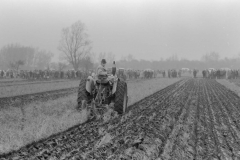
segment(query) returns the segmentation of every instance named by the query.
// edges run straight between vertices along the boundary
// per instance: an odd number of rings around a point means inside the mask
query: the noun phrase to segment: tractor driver
[[[101,75],[105,76],[106,74],[107,76],[107,71],[105,67],[106,65],[106,60],[104,59],[101,60],[101,65],[98,66],[97,70],[96,74],[97,72],[97,77]]]
[[[97,80],[99,76],[108,76],[107,69],[105,68],[106,64],[106,60],[104,59],[101,60],[101,65],[98,66],[97,70],[96,74],[97,73],[96,79],[97,77]],[[111,84],[109,85],[112,85],[114,80],[112,79],[114,78],[107,77],[107,81]]]

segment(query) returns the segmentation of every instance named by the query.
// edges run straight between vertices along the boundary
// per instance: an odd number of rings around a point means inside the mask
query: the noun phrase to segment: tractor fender
[[[91,95],[92,89],[92,85],[94,85],[94,80],[92,76],[88,76],[86,83],[86,87],[87,93],[88,91]]]
[[[117,86],[119,79],[117,78],[115,79],[114,80],[114,85],[113,83],[112,94],[114,94],[116,92]]]

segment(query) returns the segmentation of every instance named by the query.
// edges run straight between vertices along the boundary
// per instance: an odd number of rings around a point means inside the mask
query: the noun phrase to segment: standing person
[[[206,70],[203,70],[202,72],[203,78],[206,78]]]
[[[1,78],[3,78],[4,74],[3,70],[1,70]]]
[[[196,78],[197,72],[197,70],[195,68],[193,71],[194,78]]]
[[[178,76],[181,77],[181,70],[178,71]]]

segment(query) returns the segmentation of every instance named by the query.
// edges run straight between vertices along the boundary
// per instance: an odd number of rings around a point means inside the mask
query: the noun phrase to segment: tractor
[[[86,108],[90,108],[90,114],[94,116],[94,115],[98,113],[98,111],[107,106],[111,106],[113,110],[117,112],[119,116],[120,115],[124,114],[126,112],[128,100],[127,89],[127,83],[119,78],[115,75],[116,69],[114,72],[112,69],[113,74],[99,75],[97,78],[94,73],[86,79],[82,79],[79,84],[78,97],[77,102],[78,100],[78,107],[80,110]]]

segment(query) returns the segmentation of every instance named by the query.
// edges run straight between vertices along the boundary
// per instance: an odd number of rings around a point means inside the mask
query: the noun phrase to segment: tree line
[[[80,21],[77,21],[70,26],[62,29],[61,36],[59,43],[58,49],[61,54],[61,61],[57,62],[51,62],[53,57],[53,53],[49,51],[43,50],[36,48],[27,46],[23,46],[19,44],[9,44],[3,47],[0,51],[0,69],[11,69],[18,70],[19,68],[24,69],[53,69],[57,70],[72,69],[77,70],[81,69],[86,70],[93,69],[100,63],[101,59],[106,58],[108,63],[106,67],[111,67],[112,62],[115,60],[115,54],[111,52],[108,53],[104,52],[99,53],[97,59],[95,54],[91,51],[92,47],[91,45],[92,43],[86,31],[85,24]],[[212,68],[225,68],[240,69],[240,54],[234,58],[227,58],[221,59],[218,52],[211,52],[202,56],[202,60],[195,60],[179,59],[175,54],[166,59],[154,60],[155,61],[145,60],[138,60],[131,54],[116,61],[117,67],[125,68],[140,69],[162,69],[166,70],[168,69],[191,68],[201,69]]]
[[[24,69],[30,69],[28,68],[37,69],[42,69],[49,65],[53,56],[53,53],[50,52],[45,50],[41,50],[37,48],[26,46],[25,46],[18,44],[8,44],[1,48],[0,53],[0,69],[9,69],[18,70],[19,68],[20,67]]]
[[[233,58],[228,58],[226,57],[221,59],[219,53],[215,52],[211,52],[204,55],[203,55],[201,60],[197,60],[179,59],[175,57],[177,56],[171,56],[165,60],[163,59],[153,61],[145,60],[138,60],[134,58],[130,55],[126,57],[123,57],[121,60],[117,61],[118,68],[119,67],[137,69],[144,69],[148,68],[153,69],[162,69],[166,70],[171,69],[177,69],[184,68],[197,69],[204,70],[202,69],[213,68],[219,69],[221,68],[240,69],[240,54],[237,56]]]

